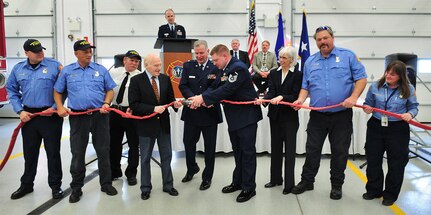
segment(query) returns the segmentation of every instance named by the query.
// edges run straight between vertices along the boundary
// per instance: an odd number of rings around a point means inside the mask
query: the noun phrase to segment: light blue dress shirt
[[[310,98],[310,106],[315,107],[320,107],[333,105],[341,103],[352,94],[354,87],[354,83],[358,80],[363,79],[367,77],[364,67],[353,52],[347,49],[335,47],[334,48],[327,58],[323,57],[320,52],[318,52],[309,57],[305,63],[303,77],[302,88],[308,91]],[[340,107],[321,111],[324,112],[337,112],[345,109],[344,107]]]
[[[7,92],[14,111],[18,113],[19,111],[23,110],[23,105],[32,108],[38,108],[51,107],[56,108],[53,96],[53,88],[59,74],[62,66],[58,61],[48,58],[44,58],[37,67],[33,69],[27,59],[15,65],[12,70],[7,82],[6,87]]]
[[[105,67],[96,63],[92,62],[85,68],[81,67],[77,61],[64,67],[54,87],[55,90],[60,93],[67,91],[68,97],[68,107],[77,110],[85,110],[95,108],[100,108],[103,104],[106,92],[113,89],[116,85]]]
[[[377,88],[378,82],[374,82],[369,88],[364,104],[372,107],[380,109],[385,110],[385,104],[387,100],[386,110],[390,112],[397,113],[397,114],[410,113],[414,118],[418,112],[418,104],[417,99],[415,94],[415,90],[413,86],[409,84],[410,92],[410,98],[402,98],[398,89],[399,88],[393,89],[389,88],[386,82],[381,88]],[[382,113],[374,112],[371,114],[377,119],[381,120]],[[402,119],[395,118],[388,115],[388,121],[399,121]],[[395,91],[395,92],[391,97],[390,95]]]

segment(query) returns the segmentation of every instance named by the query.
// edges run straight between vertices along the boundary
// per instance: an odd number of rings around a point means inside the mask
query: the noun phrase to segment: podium
[[[198,39],[185,39],[163,38],[158,38],[154,46],[155,49],[161,49],[161,58],[163,63],[163,67],[162,69],[163,73],[169,76],[173,87],[174,91],[175,98],[183,98],[183,97],[178,87],[180,81],[183,68],[183,63],[188,61],[192,59],[192,55],[191,51],[194,43]]]

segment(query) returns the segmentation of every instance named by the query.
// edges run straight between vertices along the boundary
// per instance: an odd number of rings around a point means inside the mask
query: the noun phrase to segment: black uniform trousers
[[[127,141],[129,147],[128,156],[128,165],[125,171],[126,178],[136,178],[137,172],[137,168],[139,164],[139,139],[134,124],[133,119],[124,118],[111,110],[110,115],[110,153],[111,173],[113,178],[120,177],[122,176],[121,164],[122,150],[122,145],[123,141],[124,133],[126,133]]]
[[[48,183],[51,189],[57,189],[61,187],[62,181],[62,168],[60,152],[63,118],[58,116],[56,113],[51,116],[39,116],[34,118],[29,121],[22,127],[23,149],[25,164],[25,168],[24,173],[21,178],[21,187],[26,188],[33,188],[34,184],[34,180],[36,175],[40,148],[42,139],[44,143],[44,147],[47,155],[48,169]],[[33,113],[39,112],[47,108],[44,108],[37,110],[33,108],[23,108],[27,111]]]
[[[340,187],[343,185],[345,176],[344,172],[346,168],[348,156],[348,150],[350,146],[353,129],[352,117],[353,113],[352,109],[348,109],[337,112],[327,112],[310,111],[310,119],[307,126],[306,157],[302,173],[302,180],[309,183],[314,183],[316,175],[320,166],[321,152],[326,136],[328,136],[331,150],[330,173],[331,177],[330,178],[332,186]]]
[[[191,175],[193,173],[197,170],[198,166],[195,159],[196,155],[196,145],[200,138],[200,134],[202,133],[204,139],[205,155],[205,168],[202,174],[202,181],[211,181],[213,176],[215,161],[215,153],[217,133],[217,124],[208,126],[196,126],[189,123],[185,122],[184,127],[184,132],[183,141],[184,143],[186,156],[187,174]]]
[[[383,199],[397,200],[403,181],[405,167],[408,162],[409,146],[410,136],[409,125],[404,121],[389,122],[388,127],[381,127],[381,121],[373,117],[371,117],[367,124],[367,132],[365,148],[366,153],[367,165],[366,173],[368,180],[366,186],[367,193],[378,195],[383,195]],[[385,181],[383,185],[384,177],[384,173],[382,168],[383,156],[386,150],[388,170]]]
[[[110,162],[110,157],[109,159],[110,152],[109,122],[109,115],[98,112],[93,112],[91,115],[85,115],[69,116],[70,128],[70,144],[72,156],[70,171],[72,177],[72,181],[70,184],[72,190],[77,190],[83,187],[86,169],[85,164],[85,157],[89,139],[89,134],[91,131],[92,137],[92,144],[96,152],[98,158],[99,180],[101,186],[112,185]]]
[[[285,158],[284,167],[285,165],[284,174],[284,180],[285,178],[284,188],[288,190],[295,186],[294,174],[295,170],[296,141],[297,132],[299,127],[299,121],[278,121],[270,119],[271,143],[271,157],[270,178],[270,182],[274,184],[282,184],[283,180],[282,173],[283,147],[284,145],[284,154]]]
[[[232,184],[241,185],[242,190],[247,191],[251,191],[255,190],[256,186],[255,180],[256,176],[256,169],[257,165],[256,156],[256,143],[257,123],[253,123],[243,128],[236,130],[228,132],[232,146],[235,162],[235,168],[233,172],[233,180]]]
[[[256,72],[257,73],[253,74],[252,79],[253,83],[255,84],[258,89],[258,93],[264,93],[268,87],[268,80],[267,78],[263,78],[261,75]]]

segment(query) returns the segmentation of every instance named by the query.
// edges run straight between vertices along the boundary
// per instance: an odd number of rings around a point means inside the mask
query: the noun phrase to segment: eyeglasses
[[[321,26],[317,28],[315,32],[316,33],[320,32],[321,31],[326,30],[331,33],[332,33],[332,28],[329,26]]]

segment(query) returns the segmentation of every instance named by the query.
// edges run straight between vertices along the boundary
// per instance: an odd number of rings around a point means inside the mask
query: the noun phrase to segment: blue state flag
[[[298,54],[301,60],[301,71],[303,71],[304,65],[306,61],[310,55],[310,50],[308,33],[306,19],[306,14],[304,10],[303,12],[302,29],[300,43],[299,47]]]
[[[278,61],[279,51],[280,49],[284,47],[284,33],[283,24],[282,15],[281,11],[279,11],[278,22],[278,32],[277,39],[275,47],[275,51],[277,59]]]

